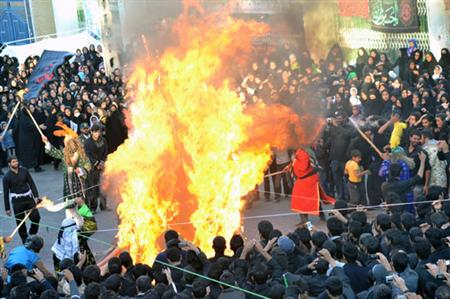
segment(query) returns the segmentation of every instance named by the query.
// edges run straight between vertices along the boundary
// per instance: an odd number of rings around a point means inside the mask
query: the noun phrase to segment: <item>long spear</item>
[[[29,115],[31,119],[36,127],[41,136],[41,137],[45,137],[45,136],[42,131],[32,114],[26,106],[25,109]]]
[[[7,131],[16,113],[18,108],[22,102],[23,98],[23,96],[26,91],[27,90],[23,89],[19,91],[15,94],[19,97],[19,99],[13,110],[9,119],[8,120],[6,127],[1,136],[3,138]]]
[[[1,136],[3,138],[5,135],[13,119],[15,114],[16,114],[17,110],[21,103],[21,101],[18,101],[14,108],[8,121],[6,127]]]
[[[13,231],[9,236],[4,239],[5,243],[9,243],[17,232],[18,232],[20,228],[30,216],[33,209],[27,211],[23,219],[22,220]]]
[[[23,219],[22,220],[8,237],[0,237],[0,256],[2,252],[2,244],[11,242],[12,238],[16,235],[20,228],[30,216],[32,211],[35,209],[44,208],[48,211],[51,212],[57,212],[63,209],[72,204],[73,204],[73,201],[62,202],[62,203],[54,205],[53,202],[45,197],[43,197],[41,201],[32,209],[27,211]]]
[[[369,143],[369,144],[376,152],[383,160],[383,154],[376,146],[372,141],[372,140],[365,135],[354,121],[350,118],[349,119],[350,121],[362,138]]]
[[[264,178],[266,178],[277,175],[282,174],[287,172],[289,170],[282,170],[277,172],[276,172],[265,175]]]

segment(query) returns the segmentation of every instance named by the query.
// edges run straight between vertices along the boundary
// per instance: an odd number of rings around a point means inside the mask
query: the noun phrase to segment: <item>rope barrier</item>
[[[155,259],[155,263],[156,262],[165,266],[173,268],[183,272],[198,276],[199,277],[215,283],[217,283],[240,291],[257,297],[259,298],[270,299],[270,298],[264,296],[242,288],[222,282],[206,276],[175,266]],[[101,244],[106,245],[110,248],[111,246],[115,246],[114,244],[101,240],[94,238],[90,237],[82,236],[93,241]],[[60,231],[60,228],[55,227],[42,223],[37,223],[30,221],[31,223],[36,224],[40,226],[52,229],[56,231]],[[0,217],[5,218],[12,219],[16,220],[18,218],[11,216],[11,217],[4,215],[0,215]]]
[[[30,220],[31,225],[32,224],[36,224],[41,227],[41,226],[48,229],[52,229],[56,231],[58,231],[61,229],[58,227],[52,226],[41,222],[37,223]],[[113,245],[109,243],[101,240],[86,236],[83,235],[84,238],[89,239],[96,242],[101,243],[104,245],[112,246],[110,245]],[[13,216],[1,215],[0,216],[2,218],[4,218],[14,220],[21,220]],[[85,232],[89,232],[87,231],[82,231]]]
[[[219,281],[197,273],[165,263],[161,261],[156,260],[154,261],[165,266],[173,268],[183,272],[185,272],[216,283],[221,284],[226,286],[255,296],[261,298],[269,298],[242,288],[236,286],[227,284]],[[361,208],[367,209],[368,208],[385,208],[391,206],[399,206],[413,204],[428,203],[430,204],[434,201],[417,201],[419,202],[407,203],[401,203],[387,204],[368,206],[351,207],[345,208],[333,209],[325,210],[323,209],[319,211],[325,212],[340,211],[355,210]],[[293,215],[297,215],[300,213],[283,213],[279,214],[274,214],[253,216],[241,217],[245,220],[252,219],[268,218],[279,217],[284,217]],[[98,239],[92,237],[84,236],[85,238],[109,247],[114,246],[114,244]],[[59,228],[42,223],[35,223],[31,221],[30,222],[46,228],[49,228],[59,232],[60,228]],[[177,223],[167,224],[169,225],[175,226],[173,225],[191,224],[191,222],[183,222],[181,223]],[[17,218],[4,215],[0,215],[1,218],[13,219],[16,220]],[[440,202],[445,202],[450,201],[450,199],[441,199]],[[95,231],[100,233],[100,230]]]
[[[319,210],[319,212],[347,211],[361,209],[383,209],[387,207],[396,206],[400,206],[414,204],[428,203],[430,204],[434,201],[416,201],[418,202],[406,203],[383,204],[368,206],[359,206],[343,208],[333,209],[327,209],[329,210],[323,209]],[[268,218],[283,217],[297,215],[301,214],[301,210],[300,213],[294,212],[275,214],[262,215],[241,217],[241,219],[246,220],[259,219],[264,218]],[[193,222],[181,222],[177,223],[170,223],[166,226],[170,226],[185,225],[190,224]],[[441,202],[445,202],[450,201],[450,199],[442,199]]]
[[[416,201],[418,202],[406,203],[383,204],[368,206],[356,206],[344,208],[332,209],[320,209],[319,212],[327,212],[329,213],[335,211],[348,211],[362,209],[384,209],[388,207],[394,206],[413,205],[417,204],[426,203],[432,204],[433,201]],[[251,216],[247,216],[241,217],[242,220],[265,219],[280,217],[293,216],[297,216],[301,213],[295,212],[288,212],[290,213],[268,214]],[[182,222],[170,223],[163,225],[169,227],[174,226],[189,225],[193,223],[191,221]],[[109,228],[111,229],[96,230],[95,232],[105,232],[118,231],[118,228]],[[450,199],[442,199],[441,202],[445,202],[450,201]],[[86,231],[89,232],[93,232],[95,231]]]
[[[165,266],[190,274],[194,275],[212,282],[227,286],[228,287],[238,290],[251,295],[261,298],[269,299],[270,298],[264,296],[245,289],[241,288],[237,286],[233,285],[223,282],[217,280],[200,274],[183,268],[178,267],[174,265],[170,264],[157,260],[155,260],[155,262]]]
[[[51,200],[54,202],[61,202],[65,199],[79,194],[81,192],[79,191],[77,192],[76,192],[66,195],[55,200]],[[98,187],[102,186],[101,185],[101,183],[82,189],[85,191]]]

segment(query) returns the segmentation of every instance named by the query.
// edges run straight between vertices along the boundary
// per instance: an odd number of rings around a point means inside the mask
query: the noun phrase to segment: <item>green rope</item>
[[[223,282],[217,280],[200,274],[186,269],[175,266],[171,264],[160,261],[156,259],[154,261],[165,266],[176,269],[180,271],[188,273],[197,276],[206,280],[230,287],[248,294],[261,298],[270,299],[270,298],[250,291],[245,289],[243,289],[234,285],[231,285],[227,283]]]
[[[47,228],[53,229],[57,231],[61,230],[60,229],[59,227],[55,227],[50,225],[39,222],[39,223],[34,222],[30,220],[30,223]],[[98,243],[102,243],[103,245],[112,246],[113,246],[113,244],[97,239],[83,235],[81,236],[84,238],[85,238],[89,239]],[[13,216],[1,215],[0,216],[2,218],[18,220],[22,220]],[[24,214],[26,212],[25,210]]]
[[[225,283],[209,277],[181,268],[155,259],[155,263],[156,262],[165,266],[173,268],[178,270],[184,272],[197,276],[206,280],[220,284],[243,292],[254,296],[259,298],[270,299],[270,298],[239,287]],[[110,247],[115,245],[105,241],[83,235],[82,237],[89,239],[93,241]],[[30,220],[31,223],[58,231],[60,230],[60,228],[49,225],[42,223],[37,223]],[[0,215],[1,218],[11,219],[18,220],[16,217],[12,216],[11,217],[6,215]]]

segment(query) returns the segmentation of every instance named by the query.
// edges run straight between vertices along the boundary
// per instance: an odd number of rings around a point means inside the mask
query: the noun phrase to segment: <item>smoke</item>
[[[191,225],[176,227],[186,238],[197,241],[201,247],[208,248],[213,237],[220,234],[229,239],[240,224],[241,197],[263,180],[263,172],[270,159],[270,146],[280,149],[295,148],[311,143],[322,128],[323,120],[317,116],[306,98],[295,100],[292,107],[280,104],[255,104],[243,108],[237,95],[229,84],[235,73],[235,65],[246,67],[256,54],[253,42],[254,38],[267,35],[270,26],[258,22],[229,19],[227,9],[211,13],[194,6],[187,6],[180,17],[170,23],[167,35],[146,36],[135,42],[142,48],[141,59],[133,58],[138,65],[128,81],[130,102],[127,120],[130,127],[130,137],[108,159],[104,176],[103,189],[109,197],[120,203],[118,210],[120,221],[118,237],[119,245],[129,249],[138,260],[151,261],[155,253],[154,243],[171,222],[191,222]],[[159,44],[168,44],[160,49]]]
[[[325,123],[323,118],[313,114],[298,114],[288,106],[277,104],[260,106],[256,105],[250,107],[246,110],[246,114],[250,115],[253,120],[252,124],[248,129],[248,134],[249,138],[244,147],[253,147],[260,148],[267,144],[274,148],[281,149],[295,149],[301,147],[310,145],[319,135]]]
[[[118,50],[121,62],[126,66],[125,73],[131,74],[136,64],[145,61],[150,64],[158,60],[166,48],[175,48],[191,37],[185,35],[186,30],[177,24],[187,24],[182,18],[200,18],[204,17],[217,18],[217,26],[220,26],[220,19],[230,14],[233,10],[235,3],[221,6],[213,5],[216,11],[211,13],[211,3],[207,2],[203,3],[207,8],[208,12],[196,1],[170,0],[172,1],[128,1],[124,2],[123,12],[124,22],[115,25],[110,37],[111,40],[122,40],[122,48]],[[300,61],[302,52],[308,48],[312,49],[312,54],[319,52],[323,56],[323,50],[317,47],[330,37],[326,32],[331,25],[324,26],[322,13],[328,11],[325,2],[319,1],[315,4],[306,1],[302,4],[292,2],[284,6],[284,9],[273,14],[257,17],[253,14],[252,18],[264,21],[270,26],[270,32],[255,48],[255,56],[267,56],[280,62],[280,58],[274,55],[281,52],[285,55],[291,53],[295,53]],[[254,125],[249,131],[255,131],[253,140],[264,140],[262,132],[271,132],[277,137],[276,148],[296,147],[310,143],[316,138],[323,124],[320,100],[321,95],[316,92],[308,95],[303,94],[288,108],[280,105],[261,107],[251,107],[245,111],[253,118]],[[233,82],[237,76],[236,66],[249,66],[250,61],[253,57],[232,53],[223,59],[229,62],[223,66],[215,81],[219,84],[226,78]],[[313,29],[314,38],[310,37],[303,28],[303,22],[308,23],[308,27]],[[303,19],[304,10],[308,10],[307,16]],[[286,44],[290,45],[289,49],[284,48]],[[308,39],[308,45],[304,44]],[[196,24],[191,22],[192,26]]]

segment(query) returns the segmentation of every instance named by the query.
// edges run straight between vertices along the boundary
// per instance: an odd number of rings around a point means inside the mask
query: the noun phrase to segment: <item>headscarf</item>
[[[366,50],[362,47],[361,47],[358,49],[357,56],[356,64],[366,64],[368,59],[368,55]],[[361,54],[360,56],[359,52],[361,49],[363,52],[362,56]]]
[[[448,49],[447,48],[443,48],[442,50],[441,48],[441,57],[439,61],[439,65],[445,70],[450,67],[450,54]]]
[[[434,67],[438,69],[438,70],[437,74],[433,69],[432,78],[435,80],[437,80],[441,78],[442,76],[443,69],[441,65],[437,65]]]
[[[78,230],[79,229],[74,219],[70,218],[67,218],[62,221],[60,229],[58,235],[58,237],[51,249],[52,251],[59,260],[63,260],[65,258],[70,258],[72,259],[75,254],[79,251]]]
[[[352,87],[351,89],[350,87],[350,91],[355,91],[356,94],[354,95],[351,94],[349,100],[350,104],[353,106],[360,106],[361,104],[361,103],[360,99],[358,95],[358,91],[356,87]]]
[[[427,53],[426,51],[425,58],[426,56],[426,55],[430,55],[432,58],[430,62],[429,63],[426,59],[426,57],[423,62],[423,67],[422,67],[424,71],[428,72],[430,75],[433,74],[434,70],[434,67],[438,64],[433,54],[433,53],[428,51]]]
[[[67,239],[67,237],[70,237],[73,233],[77,231],[77,227],[76,223],[73,219],[67,218],[62,221],[62,223],[60,229],[58,233],[58,238],[57,240],[58,244],[61,244],[62,239]]]
[[[417,40],[413,38],[412,38],[408,40],[408,44],[407,53],[408,57],[411,57],[417,48]],[[410,42],[413,42],[414,46],[411,48],[409,45]]]

